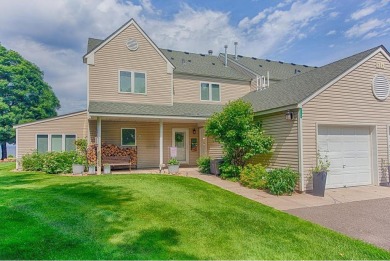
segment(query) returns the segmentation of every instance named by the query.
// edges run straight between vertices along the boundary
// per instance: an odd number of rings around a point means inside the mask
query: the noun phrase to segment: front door
[[[189,147],[188,142],[189,141],[188,134],[188,129],[182,129],[174,128],[172,131],[172,146],[177,148],[177,155],[176,159],[182,163],[187,163],[188,165],[189,150],[188,152]]]

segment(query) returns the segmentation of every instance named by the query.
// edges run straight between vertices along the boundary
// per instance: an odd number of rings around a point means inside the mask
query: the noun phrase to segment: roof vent
[[[171,60],[174,60],[174,57],[171,57]]]
[[[253,60],[257,60],[257,58],[256,57],[252,57]]]
[[[314,66],[314,68],[318,68],[318,66]]]
[[[243,56],[241,55],[236,55],[240,58],[243,58]]]
[[[186,63],[185,59],[182,59],[182,64],[184,65]]]
[[[213,65],[215,65],[214,61],[212,64]]]
[[[295,66],[297,64],[294,63],[292,63],[290,64]]]
[[[168,52],[172,52],[172,50],[171,49],[167,49]]]
[[[374,95],[378,100],[382,101],[386,100],[389,95],[390,87],[390,83],[387,77],[383,75],[375,75],[372,82],[372,90]]]
[[[280,61],[279,62],[280,64],[284,64],[284,62]]]
[[[212,55],[213,54],[213,50],[208,50],[208,55]]]
[[[266,59],[267,62],[270,62],[272,60]]]
[[[201,54],[199,55],[204,57],[205,55],[206,54]]]
[[[185,54],[189,54],[189,52],[184,52]]]
[[[260,65],[259,63],[259,67],[262,67],[261,63]]]
[[[308,65],[303,65],[304,67],[308,67]]]
[[[297,74],[301,72],[301,70],[297,69],[295,69],[294,73]]]
[[[188,62],[191,62],[191,60],[188,60]]]

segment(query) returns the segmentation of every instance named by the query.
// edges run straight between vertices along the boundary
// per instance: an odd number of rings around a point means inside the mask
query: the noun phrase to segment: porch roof
[[[90,101],[89,103],[88,112],[92,114],[103,115],[109,115],[150,116],[177,117],[205,118],[207,118],[211,116],[214,112],[218,112],[222,111],[223,105],[211,104],[180,103],[173,103],[173,105],[163,105],[141,104],[132,103],[114,102]]]

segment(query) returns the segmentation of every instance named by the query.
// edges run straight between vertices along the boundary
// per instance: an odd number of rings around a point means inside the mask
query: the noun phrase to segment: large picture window
[[[133,128],[122,128],[121,131],[121,145],[124,146],[135,146],[136,144],[136,130]]]
[[[62,135],[51,135],[51,151],[58,151],[56,152],[62,151]]]
[[[72,151],[76,150],[75,144],[76,136],[77,135],[65,135],[65,151]]]
[[[200,95],[201,101],[220,101],[220,85],[216,83],[208,83],[202,82],[200,88]]]
[[[129,93],[146,94],[146,74],[141,72],[121,71],[119,73],[119,92],[124,93]]]

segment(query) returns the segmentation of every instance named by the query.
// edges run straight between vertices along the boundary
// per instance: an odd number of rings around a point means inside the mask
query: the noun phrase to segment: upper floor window
[[[216,83],[208,83],[202,82],[200,88],[201,97],[201,101],[220,101],[220,85]]]
[[[119,71],[119,92],[124,93],[133,93],[146,94],[146,73],[127,71]]]

